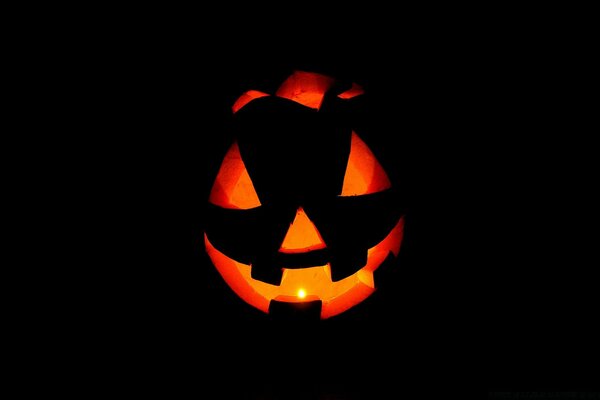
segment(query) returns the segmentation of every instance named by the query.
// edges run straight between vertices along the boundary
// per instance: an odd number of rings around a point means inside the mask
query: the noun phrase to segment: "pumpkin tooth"
[[[366,265],[368,259],[367,256],[367,251],[355,251],[349,254],[345,254],[331,261],[330,265],[332,282],[336,282],[345,278],[353,274]]]
[[[255,265],[252,265],[250,270],[251,278],[257,280],[274,285],[279,286],[281,285],[283,274],[283,269],[279,268],[275,268],[263,265],[259,263]]]
[[[296,322],[298,321],[307,322],[320,320],[322,309],[322,301],[318,300],[303,302],[287,302],[274,299],[269,303],[269,313],[274,319],[286,321],[287,320]]]

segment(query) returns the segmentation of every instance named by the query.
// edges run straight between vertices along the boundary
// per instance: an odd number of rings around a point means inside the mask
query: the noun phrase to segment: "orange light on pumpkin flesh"
[[[327,76],[301,71],[296,71],[291,75],[281,84],[276,93],[276,96],[289,99],[299,103],[307,107],[316,109],[320,108],[325,94],[330,87],[334,84],[335,80]]]
[[[383,191],[391,187],[391,184],[387,175],[382,167],[366,144],[359,137],[355,132],[352,132],[351,141],[351,148],[347,166],[343,182],[343,186],[341,196],[346,196],[361,195]]]
[[[257,98],[269,96],[269,94],[255,90],[249,90],[240,96],[233,105],[232,108],[233,113],[235,113],[245,105],[251,101]]]
[[[261,203],[255,190],[244,163],[241,157],[238,144],[235,141],[225,156],[214,182],[209,198],[209,202],[224,208],[235,209],[248,209],[258,207]]]
[[[383,240],[367,251],[367,264],[355,273],[337,282],[331,280],[330,264],[300,269],[284,269],[280,285],[273,285],[253,279],[251,275],[251,266],[235,261],[215,248],[205,232],[204,237],[206,251],[220,274],[233,291],[247,303],[267,313],[271,300],[294,303],[320,300],[322,304],[321,318],[325,319],[343,312],[363,301],[375,291],[373,274],[391,253],[397,256],[402,242],[404,219],[400,218],[394,227]],[[209,201],[224,208],[247,209],[257,207],[261,205],[240,154],[238,145],[234,143],[225,157],[211,191]],[[369,148],[356,133],[352,132],[350,153],[340,196],[355,196],[387,190],[391,185],[387,175]],[[296,71],[277,89],[276,96],[289,99],[318,110],[321,106],[325,94],[336,82],[330,77],[308,72]],[[300,206],[278,251],[285,253],[301,253],[325,248],[326,244],[312,221]],[[250,90],[239,97],[232,107],[234,113],[253,100],[269,95],[260,91]],[[342,99],[348,99],[363,94],[363,88],[353,83],[351,88],[337,96]]]
[[[319,110],[321,106],[326,92],[332,87],[335,82],[333,78],[324,75],[302,71],[295,71],[280,85],[275,94],[278,97],[289,99],[294,101],[307,107]],[[258,98],[269,96],[269,94],[255,90],[249,90],[243,94],[237,99],[231,108],[234,114],[251,101]],[[339,94],[338,97],[345,100],[355,97],[364,93],[363,87],[353,82],[351,88]]]
[[[355,273],[337,282],[331,281],[331,272],[329,264],[301,269],[283,269],[281,285],[273,285],[253,279],[251,275],[251,266],[233,260],[215,248],[205,233],[205,244],[209,257],[225,281],[241,299],[268,314],[270,301],[295,302],[322,300],[321,318],[325,319],[338,314],[361,302],[373,293],[375,289],[373,273],[385,260],[390,253],[398,256],[403,232],[403,219],[401,218],[383,241],[368,250],[366,265]],[[341,195],[345,196],[360,195],[385,190],[391,186],[387,175],[366,144],[353,131],[351,141],[351,147]],[[251,199],[243,204],[250,204],[254,201],[258,201],[249,177],[245,184],[240,184],[238,178],[243,177],[242,182],[248,174],[239,171],[244,168],[237,146],[234,144],[225,159],[231,160],[224,162],[215,182],[216,191],[238,198],[236,202],[227,201],[215,195],[212,200],[222,200],[221,205],[233,203],[240,205],[240,199]],[[304,210],[300,206],[283,240],[279,251],[283,253],[300,253],[325,248],[326,245],[316,227]],[[220,172],[230,165],[238,172],[232,173]],[[230,185],[234,188],[228,192],[225,188]]]
[[[314,224],[305,213],[302,207],[297,210],[295,218],[289,228],[280,247],[279,251],[283,253],[301,253],[325,248],[326,246],[318,230]]]
[[[399,252],[403,231],[403,218],[401,218],[384,240],[368,250],[367,262],[365,266],[355,273],[337,282],[331,282],[330,264],[302,269],[283,269],[282,283],[278,286],[253,279],[251,275],[251,266],[233,260],[215,248],[205,234],[204,238],[207,252],[213,263],[226,282],[238,296],[251,305],[268,314],[270,300],[290,302],[302,302],[318,300],[322,301],[321,319],[325,319],[341,313],[361,302],[373,293],[375,289],[373,273],[385,260],[390,252],[397,256]]]
[[[339,98],[345,99],[349,99],[355,97],[364,93],[364,91],[361,86],[355,83],[352,83],[352,85],[350,89],[338,95]]]

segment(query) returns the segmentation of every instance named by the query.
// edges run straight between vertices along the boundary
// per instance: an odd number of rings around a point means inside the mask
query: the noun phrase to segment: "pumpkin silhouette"
[[[398,204],[399,191],[363,134],[369,128],[359,118],[367,96],[363,87],[316,72],[296,70],[271,93],[250,88],[232,104],[232,142],[217,171],[207,203],[208,216],[204,234],[204,245],[210,259],[228,286],[248,304],[268,314],[279,314],[299,310],[315,318],[328,319],[355,307],[374,293],[378,287],[379,271],[393,265],[399,253],[403,236],[404,216]]]

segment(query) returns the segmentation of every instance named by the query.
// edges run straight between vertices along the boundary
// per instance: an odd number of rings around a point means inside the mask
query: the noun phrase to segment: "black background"
[[[245,24],[215,28],[173,21],[125,25],[117,33],[107,26],[77,42],[76,65],[71,64],[75,126],[85,136],[75,141],[75,165],[91,167],[75,171],[86,200],[81,214],[86,231],[79,272],[70,277],[67,320],[75,326],[66,336],[75,349],[72,362],[78,379],[93,389],[173,394],[183,390],[203,397],[216,390],[226,398],[261,395],[265,398],[306,398],[330,395],[339,398],[394,398],[455,393],[483,395],[487,390],[588,390],[595,372],[585,362],[594,356],[594,285],[585,247],[591,242],[582,231],[586,224],[588,154],[573,156],[582,149],[572,135],[573,112],[564,101],[570,81],[562,73],[561,65],[578,53],[561,42],[560,35],[540,35],[538,31],[477,24],[460,26],[440,18],[406,24],[388,24],[384,30],[336,30],[287,36],[282,26]],[[274,323],[250,308],[230,292],[206,258],[202,246],[203,205],[227,142],[221,132],[232,101],[256,82],[294,69],[311,69],[353,79],[380,96],[382,121],[398,144],[398,168],[406,169],[408,204],[406,234],[395,280],[379,295],[339,319],[303,326]]]

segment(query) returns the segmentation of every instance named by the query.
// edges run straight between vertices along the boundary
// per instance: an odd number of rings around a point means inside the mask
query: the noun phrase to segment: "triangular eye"
[[[341,196],[351,196],[362,195],[379,192],[387,189],[391,187],[390,181],[385,171],[364,141],[361,140],[355,132],[352,132],[351,143],[351,148],[342,188]]]
[[[218,206],[231,209],[248,209],[258,207],[261,203],[259,199],[241,156],[237,142],[235,141],[225,156],[215,180],[210,194],[209,201]]]

